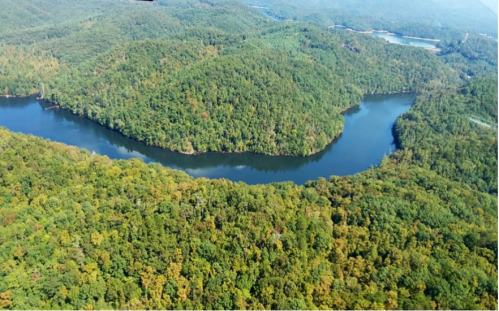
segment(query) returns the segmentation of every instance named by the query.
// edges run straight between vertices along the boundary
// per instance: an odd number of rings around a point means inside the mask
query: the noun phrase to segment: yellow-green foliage
[[[54,58],[48,55],[44,52],[37,51],[32,49],[13,46],[7,46],[0,44],[0,95],[14,95],[21,96],[35,94],[39,93],[41,82],[48,83],[59,71],[59,62]]]
[[[497,194],[498,186],[497,182],[498,136],[497,130],[498,104],[497,76],[473,81],[460,88],[443,91],[438,90],[425,93],[418,97],[413,108],[395,122],[395,132],[399,144],[404,150],[399,153],[403,159],[435,171],[447,178],[464,182],[481,191]]]
[[[113,161],[101,156],[92,156],[87,151],[0,129],[0,303],[2,308],[25,309],[185,308],[190,309],[345,309],[497,309],[497,200],[492,196],[478,192],[465,185],[450,181],[424,169],[385,160],[382,166],[352,177],[321,179],[303,187],[287,183],[253,186],[222,180],[193,179],[185,174],[153,164],[146,165],[139,160]]]

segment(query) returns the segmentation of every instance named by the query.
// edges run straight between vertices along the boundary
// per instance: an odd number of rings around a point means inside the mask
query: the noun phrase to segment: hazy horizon
[[[497,1],[495,0],[480,0],[480,1],[495,13],[498,14],[498,5],[499,5]]]

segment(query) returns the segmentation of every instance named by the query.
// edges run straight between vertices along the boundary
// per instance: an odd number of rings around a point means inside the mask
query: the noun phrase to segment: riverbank
[[[146,142],[127,136],[118,129],[108,127],[107,125],[91,119],[85,116],[82,116],[75,114],[70,110],[60,106],[59,104],[46,99],[35,99],[40,103],[44,103],[43,110],[57,110],[59,109],[65,113],[79,118],[83,118],[101,127],[118,134],[124,138],[132,140],[145,146],[148,146],[175,153],[188,156],[199,156],[205,154],[251,154],[274,157],[306,158],[316,155],[322,152],[326,149],[338,139],[341,137],[345,129],[345,124],[343,121],[343,127],[340,132],[339,132],[328,140],[326,145],[323,149],[317,150],[312,150],[309,154],[305,155],[282,153],[273,154],[250,151],[198,151],[194,150],[188,151],[176,150],[165,148],[161,146],[153,144],[147,144]],[[409,93],[413,93],[410,91],[396,91],[398,92],[376,93],[365,93],[364,95],[391,95]],[[358,104],[349,106],[339,111],[338,113],[343,114],[349,110],[361,105],[365,102],[363,100]],[[29,95],[31,96],[15,97],[9,97],[12,98],[20,98],[33,97],[37,95]]]
[[[351,31],[353,32],[366,34],[381,33],[385,33],[388,35],[398,35],[395,33],[393,33],[386,30],[377,30],[361,31],[353,29],[343,25],[330,25],[332,26],[328,26],[328,28],[345,28],[345,30]],[[400,36],[404,38],[411,39],[436,42],[441,42],[441,40],[439,39],[433,39],[417,37],[401,35]]]
[[[379,96],[386,95],[407,94],[413,93],[414,94],[418,94],[418,92],[414,91],[394,91],[396,92],[379,93],[375,92],[369,93],[364,93],[363,96],[364,97],[368,95],[381,95]],[[362,100],[359,104],[353,105],[346,108],[340,111],[340,114],[344,114],[345,113],[349,110],[354,108],[359,107],[364,103],[364,100]]]
[[[437,39],[420,38],[420,37],[405,36],[401,36],[404,38],[413,39],[426,41],[437,42],[441,42],[441,40]]]
[[[34,95],[32,94],[30,95],[19,96],[17,95],[0,95],[0,97],[5,98],[26,98]]]
[[[50,106],[43,108],[46,110],[59,109],[71,115],[83,118],[95,124],[120,135],[125,138],[129,139],[141,144],[170,152],[188,156],[198,156],[206,154],[250,154],[274,157],[289,157],[306,158],[317,154],[325,150],[325,148],[320,150],[315,150],[311,153],[307,155],[289,154],[286,153],[274,154],[261,153],[250,151],[185,151],[166,148],[153,144],[147,144],[146,142],[127,136],[120,131],[109,127],[105,124],[103,124],[86,116],[82,116],[75,114],[68,109],[61,107],[59,103],[44,99],[38,99],[35,99]],[[326,148],[332,144],[337,139],[341,136],[343,132],[341,132],[330,139],[326,145]],[[24,98],[37,96],[34,94],[22,97],[20,96],[14,96],[9,98]],[[347,107],[345,110],[350,109],[358,105]]]
[[[321,151],[309,156],[272,156],[247,152],[207,152],[192,156],[145,144],[124,135],[116,130],[112,130],[94,121],[62,109],[44,110],[51,105],[44,102],[40,103],[35,97],[10,99],[0,98],[0,125],[12,131],[41,137],[65,144],[85,149],[89,152],[107,156],[112,159],[140,159],[147,163],[158,163],[166,167],[184,171],[195,178],[202,177],[214,179],[223,178],[237,182],[241,181],[251,184],[269,183],[287,181],[294,181],[297,185],[322,177],[352,175],[363,171],[374,165],[378,165],[383,157],[396,149],[393,143],[393,136],[390,129],[393,123],[398,117],[411,108],[415,94],[393,94],[391,95],[366,95],[360,105],[351,106],[351,110],[344,114],[343,127],[337,129],[336,137]],[[356,104],[360,103],[360,97]]]

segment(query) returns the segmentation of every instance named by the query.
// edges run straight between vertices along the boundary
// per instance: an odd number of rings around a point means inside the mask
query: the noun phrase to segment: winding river
[[[440,49],[436,47],[438,40],[430,40],[421,38],[409,37],[387,32],[388,31],[356,31],[345,26],[341,25],[335,25],[328,28],[333,28],[342,29],[359,33],[369,34],[374,37],[378,37],[384,39],[390,43],[417,47],[421,47],[436,52],[440,51]],[[268,10],[266,7],[256,6],[249,6],[259,11],[271,19],[275,21],[285,21],[286,18],[277,15]]]
[[[361,105],[351,108],[344,113],[345,127],[343,134],[339,137],[323,151],[310,157],[269,156],[246,153],[242,154],[228,154],[210,153],[198,155],[185,155],[145,145],[101,126],[87,119],[73,115],[66,111],[57,109],[45,109],[50,105],[36,101],[36,97],[18,98],[0,98],[0,125],[14,132],[21,132],[80,147],[114,159],[140,158],[146,162],[157,162],[167,167],[182,170],[195,177],[224,178],[234,181],[241,181],[251,184],[262,184],[274,182],[291,181],[300,184],[322,177],[328,178],[332,175],[351,175],[364,171],[372,165],[378,165],[384,156],[395,150],[392,132],[392,126],[397,117],[410,109],[416,94],[367,95]]]

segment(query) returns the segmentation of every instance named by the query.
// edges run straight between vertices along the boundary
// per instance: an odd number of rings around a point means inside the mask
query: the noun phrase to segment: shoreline
[[[316,152],[310,154],[306,156],[299,155],[281,154],[271,154],[257,153],[249,151],[236,151],[232,152],[220,151],[216,152],[210,151],[204,152],[184,153],[186,152],[176,151],[155,146],[154,146],[161,149],[179,153],[185,155],[191,155],[195,156],[209,153],[230,154],[237,154],[250,153],[260,155],[275,157],[300,157],[304,158],[312,156],[324,151],[327,147],[333,143],[342,136],[343,132],[344,132],[344,128],[339,134],[335,136],[327,143],[325,148]],[[394,91],[396,92],[380,93],[367,93],[363,94],[363,98],[367,95],[392,95],[399,94],[418,93],[415,91]],[[360,107],[363,103],[363,100],[358,104],[352,105],[340,111],[341,116],[342,115],[349,110],[356,107]],[[132,138],[122,135],[125,137],[132,139]],[[147,145],[152,146],[154,145]]]
[[[0,95],[0,98],[25,98],[30,97],[35,95],[36,94],[32,94],[30,95]]]
[[[275,157],[300,157],[304,158],[312,156],[317,154],[323,151],[336,140],[340,138],[344,131],[344,127],[339,134],[335,136],[327,143],[325,148],[321,150],[317,151],[306,156],[299,155],[281,154],[271,154],[257,153],[249,151],[238,151],[230,152],[222,151],[212,152],[214,151],[201,152],[187,153],[185,152],[172,150],[152,145],[147,145],[159,148],[163,150],[167,150],[172,152],[176,152],[185,155],[191,155],[195,156],[209,153],[230,154],[237,154],[250,153],[260,155]],[[367,93],[363,94],[363,98],[367,95],[393,95],[397,94],[418,93],[415,91],[394,91],[396,92],[380,93]],[[358,104],[352,105],[340,111],[341,116],[342,115],[349,110],[356,107],[360,107],[363,103],[363,100]],[[122,134],[125,137],[132,139],[132,138],[125,136]]]
[[[366,34],[380,33],[384,33],[391,36],[397,36],[397,34],[395,33],[390,32],[386,30],[376,30],[362,31],[353,29],[343,25],[332,25],[327,27],[329,28],[327,29],[338,28],[343,28],[348,31],[357,33]],[[434,42],[441,42],[441,40],[439,39],[433,39],[417,37],[403,35],[399,35],[403,38],[418,40]]]
[[[211,153],[226,154],[237,154],[250,153],[258,155],[276,157],[301,157],[306,158],[317,154],[323,151],[343,134],[344,129],[337,135],[331,138],[324,149],[316,151],[306,156],[289,154],[268,154],[249,151],[235,151],[231,152],[223,151],[208,151],[202,152],[198,151],[192,152],[187,152],[165,148],[155,145],[148,144],[125,135],[121,132],[114,129],[111,129],[100,123],[85,116],[78,116],[91,121],[109,130],[119,134],[124,137],[148,146],[184,155],[189,155],[194,156]],[[40,99],[36,98],[37,102],[42,102],[53,105],[44,109],[44,110],[57,108],[70,114],[77,115],[62,107],[57,103],[52,102],[46,99]],[[378,93],[363,93],[363,98],[367,95],[389,95],[409,93],[418,93],[411,91],[394,91],[396,92]],[[358,104],[352,105],[343,109],[338,113],[343,114],[350,109],[361,106],[364,102],[362,101]],[[8,97],[4,95],[0,95],[0,97],[13,98],[24,98],[34,96],[37,94],[30,94],[32,95],[18,96],[9,95]]]
[[[417,37],[407,36],[402,36],[403,38],[414,39],[428,41],[437,42],[441,42],[441,40],[437,39],[430,39]]]

